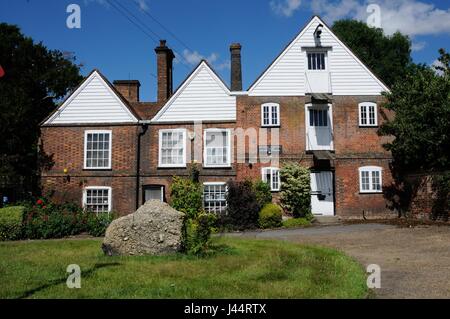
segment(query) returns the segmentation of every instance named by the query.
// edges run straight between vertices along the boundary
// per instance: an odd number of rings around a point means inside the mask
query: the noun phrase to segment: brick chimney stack
[[[113,82],[113,84],[117,91],[126,99],[130,102],[139,102],[139,94],[140,82],[137,80],[117,80]]]
[[[241,59],[241,45],[238,43],[234,43],[230,45],[231,61],[231,82],[230,80],[231,91],[242,91],[242,82]]]
[[[155,50],[157,57],[157,102],[163,102],[169,99],[173,92],[173,88],[172,69],[174,55],[172,50],[166,46],[166,40],[160,40],[160,44]]]

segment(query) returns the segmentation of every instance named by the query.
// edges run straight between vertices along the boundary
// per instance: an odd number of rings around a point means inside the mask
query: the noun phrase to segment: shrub
[[[209,213],[202,212],[197,214],[197,216],[193,218],[186,218],[184,225],[185,229],[183,243],[184,249],[186,253],[196,255],[204,253],[208,248],[213,227],[216,221],[216,215]]]
[[[175,209],[184,213],[190,218],[195,217],[202,209],[202,194],[203,196],[202,186],[200,183],[187,179],[174,176],[173,181],[171,187],[171,206]]]
[[[92,236],[96,237],[100,237],[104,236],[107,228],[114,218],[114,214],[112,213],[97,213],[99,214],[91,213],[87,213],[88,215],[86,226],[86,231]]]
[[[22,234],[22,238],[33,239],[37,239],[60,238],[68,236],[75,235],[86,232],[93,236],[103,236],[106,229],[113,218],[113,214],[85,212],[80,207],[73,203],[59,204],[53,204],[45,199],[38,199],[35,204],[28,203],[23,211]]]
[[[286,220],[285,219],[282,223],[282,226],[285,228],[289,228],[302,227],[311,225],[311,223],[309,219],[305,218],[291,218]]]
[[[255,182],[253,186],[257,201],[260,207],[264,207],[267,204],[272,202],[272,195],[269,184],[261,180],[260,180],[256,182]]]
[[[282,208],[279,206],[275,204],[270,203],[265,205],[259,214],[259,226],[264,229],[267,228],[273,228],[280,227],[282,224]]]
[[[280,202],[284,209],[295,217],[306,217],[311,215],[311,201],[310,178],[310,170],[295,163],[291,163],[286,165],[280,170],[281,186]]]
[[[11,240],[16,240],[21,238],[22,224],[22,218],[24,207],[20,206],[9,206],[11,207],[0,208],[0,241]]]
[[[42,198],[37,200],[35,204],[29,203],[26,205],[23,213],[23,230],[22,234],[24,238],[33,239],[61,238],[67,236],[78,234],[84,231],[85,229],[83,222],[83,212],[80,207],[72,203],[60,204],[54,204],[44,198]]]
[[[245,229],[258,228],[258,220],[260,207],[251,181],[243,181],[239,182],[233,181],[228,181],[227,200],[227,210],[226,221],[231,228],[241,230]]]

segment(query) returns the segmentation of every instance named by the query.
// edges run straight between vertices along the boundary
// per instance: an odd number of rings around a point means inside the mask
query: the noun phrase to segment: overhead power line
[[[159,43],[158,38],[162,38],[155,32],[145,23],[123,5],[119,2],[115,0],[106,0],[112,6],[123,16],[134,25],[137,27],[145,34],[158,44]],[[190,70],[189,69],[190,64],[186,61],[184,59],[182,55],[174,49],[172,50],[177,54],[176,59],[178,59],[186,69]],[[132,20],[133,17],[139,24]]]
[[[143,13],[149,17],[155,22],[163,29],[168,33],[176,40],[188,50],[193,52],[195,50],[193,50],[182,40],[178,37],[171,31],[166,27],[157,19],[147,11],[145,10],[141,10]],[[130,0],[138,7],[136,8],[140,9],[140,7],[138,3],[134,0]]]

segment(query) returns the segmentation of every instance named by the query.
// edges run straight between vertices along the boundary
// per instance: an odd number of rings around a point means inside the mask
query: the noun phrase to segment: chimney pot
[[[241,44],[237,43],[233,43],[230,45],[231,61],[231,82],[230,80],[231,91],[242,91],[242,81],[241,58]]]

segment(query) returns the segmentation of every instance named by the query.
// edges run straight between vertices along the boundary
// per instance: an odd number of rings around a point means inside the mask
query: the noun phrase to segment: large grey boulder
[[[149,200],[135,212],[126,216],[117,219],[112,222],[107,229],[102,246],[104,253],[108,255],[157,255],[170,253],[180,251],[182,243],[182,231],[184,214],[172,208],[166,203],[156,200]]]

